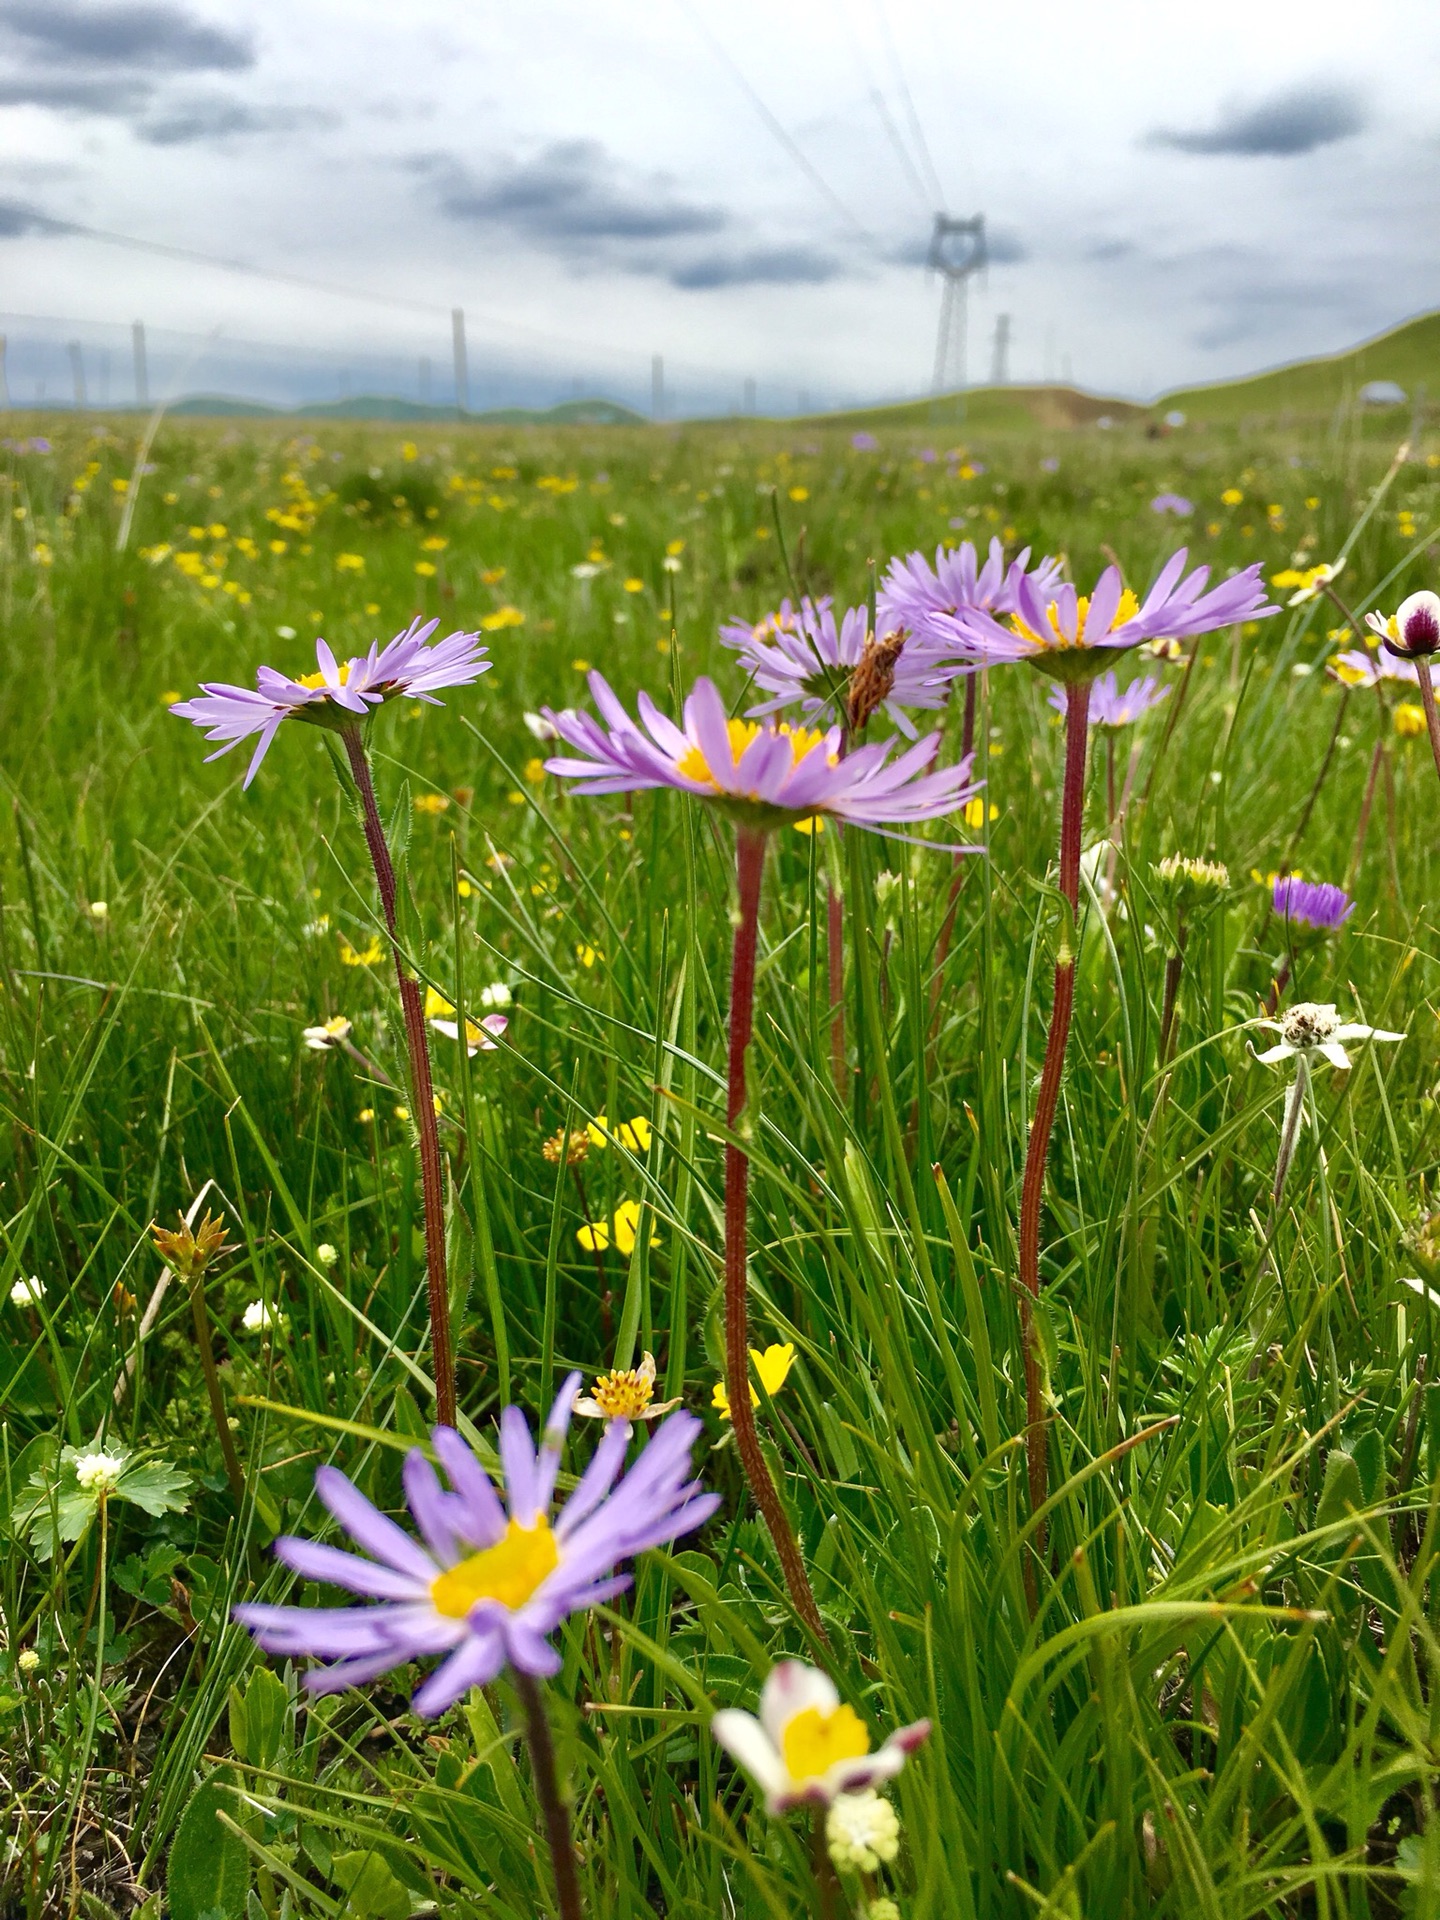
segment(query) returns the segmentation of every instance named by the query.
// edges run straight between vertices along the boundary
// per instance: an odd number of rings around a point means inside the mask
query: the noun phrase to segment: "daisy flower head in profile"
[[[1440,595],[1431,590],[1421,590],[1410,595],[1388,616],[1377,611],[1366,614],[1366,625],[1379,636],[1386,651],[1405,661],[1427,659],[1440,649]]]
[[[1097,676],[1092,686],[1089,724],[1095,728],[1118,729],[1132,725],[1169,696],[1171,689],[1150,675],[1131,681],[1124,689],[1119,689],[1115,673],[1108,671]],[[1068,691],[1062,681],[1050,689],[1048,704],[1063,716],[1068,710]]]
[[[316,641],[316,671],[293,678],[267,665],[259,667],[254,690],[220,682],[202,684],[200,695],[171,705],[170,712],[198,726],[210,741],[220,743],[209,759],[219,758],[244,739],[259,735],[243,785],[250,786],[282,722],[291,718],[343,732],[361,726],[379,706],[402,696],[438,706],[437,690],[470,684],[491,666],[476,633],[457,631],[430,646],[429,642],[438,622],[417,620],[383,647],[374,642],[367,653],[340,662],[323,638]]]
[[[892,742],[864,744],[841,758],[841,731],[730,719],[715,684],[702,677],[684,703],[682,727],[669,720],[643,691],[638,700],[639,724],[631,718],[598,671],[590,675],[590,688],[601,718],[572,712],[548,714],[572,756],[547,760],[547,771],[573,782],[577,792],[594,796],[669,786],[728,812],[741,828],[759,832],[824,815],[866,829],[931,820],[962,807],[980,788],[970,777],[970,760],[932,771],[941,736],[932,733],[892,759]]]
[[[561,1388],[537,1448],[520,1409],[508,1406],[500,1417],[498,1441],[504,1497],[456,1430],[437,1426],[431,1443],[450,1484],[447,1490],[422,1449],[407,1454],[401,1481],[419,1539],[374,1507],[338,1468],[318,1468],[315,1491],[361,1552],[286,1536],[276,1542],[276,1557],[303,1577],[343,1588],[374,1604],[335,1608],[244,1603],[233,1611],[266,1652],[324,1662],[304,1675],[310,1692],[333,1692],[366,1683],[413,1661],[439,1655],[441,1663],[414,1695],[413,1709],[424,1718],[435,1717],[509,1666],[534,1677],[553,1675],[562,1663],[549,1638],[564,1619],[612,1597],[631,1584],[622,1563],[702,1525],[719,1503],[692,1478],[691,1451],[701,1423],[684,1411],[662,1422],[631,1471],[622,1474],[629,1438],[628,1421],[610,1421],[589,1464],[557,1513],[553,1506],[561,1452],[582,1376],[574,1372]]]
[[[711,1731],[718,1744],[750,1775],[764,1795],[767,1811],[773,1815],[804,1805],[828,1807],[841,1795],[863,1793],[900,1773],[908,1756],[929,1736],[930,1723],[925,1719],[894,1731],[872,1751],[868,1729],[852,1707],[842,1701],[831,1678],[800,1661],[787,1659],[772,1669],[761,1692],[758,1716],[738,1709],[723,1709],[712,1718]]]

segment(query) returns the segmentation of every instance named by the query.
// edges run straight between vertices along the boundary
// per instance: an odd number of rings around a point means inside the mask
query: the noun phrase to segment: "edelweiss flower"
[[[590,689],[606,725],[582,713],[549,713],[563,740],[585,757],[548,760],[546,770],[577,782],[576,790],[591,796],[668,786],[720,806],[749,826],[768,827],[826,814],[864,828],[932,819],[963,806],[979,788],[970,778],[971,761],[929,772],[941,739],[934,733],[891,760],[891,742],[863,745],[840,759],[841,733],[728,719],[717,688],[702,677],[685,703],[683,730],[661,714],[645,692],[638,697],[643,730],[631,719],[599,672],[590,675]]]
[[[508,1406],[501,1416],[498,1445],[505,1481],[504,1502],[467,1443],[452,1428],[434,1428],[431,1441],[452,1487],[446,1491],[422,1450],[407,1455],[402,1476],[407,1504],[423,1539],[418,1541],[375,1507],[335,1467],[321,1467],[315,1475],[318,1497],[364,1551],[363,1555],[288,1536],[276,1542],[276,1555],[294,1571],[382,1603],[340,1609],[247,1604],[233,1610],[265,1650],[292,1658],[310,1655],[329,1663],[304,1675],[311,1692],[331,1692],[370,1681],[417,1658],[448,1656],[414,1696],[413,1709],[426,1718],[443,1713],[472,1687],[487,1685],[507,1664],[537,1677],[556,1673],[562,1660],[547,1638],[566,1617],[614,1596],[631,1583],[619,1564],[702,1525],[719,1503],[690,1477],[690,1453],[701,1423],[689,1413],[674,1414],[659,1428],[632,1469],[620,1477],[629,1440],[628,1424],[612,1422],[552,1527],[551,1508],[564,1440],[581,1376],[574,1372],[562,1386],[537,1450],[520,1409]]]
[[[436,705],[435,689],[470,684],[491,665],[475,633],[458,631],[431,646],[426,645],[439,621],[417,621],[382,648],[375,642],[367,653],[339,663],[323,638],[316,641],[317,671],[294,679],[262,665],[254,691],[225,683],[202,683],[201,696],[171,706],[170,711],[204,729],[209,740],[222,742],[210,759],[219,758],[241,740],[256,734],[260,736],[243,784],[249,787],[280,725],[287,717],[333,728],[356,726],[381,704],[401,696]]]
[[[1352,1063],[1343,1043],[1372,1041],[1397,1042],[1404,1038],[1403,1034],[1376,1029],[1360,1023],[1341,1021],[1333,1003],[1297,1003],[1279,1020],[1260,1020],[1257,1025],[1280,1034],[1280,1042],[1255,1057],[1260,1063],[1273,1065],[1300,1055],[1311,1063],[1319,1056],[1337,1069],[1349,1070]]]
[[[923,1720],[896,1731],[872,1754],[868,1730],[851,1707],[842,1703],[830,1677],[793,1659],[773,1668],[761,1693],[759,1718],[739,1709],[723,1709],[712,1718],[711,1731],[717,1742],[749,1773],[764,1793],[767,1811],[774,1815],[803,1804],[829,1806],[839,1795],[860,1793],[899,1773],[907,1757],[929,1736],[930,1722]]]
[[[682,1403],[679,1398],[653,1405],[656,1364],[652,1354],[645,1352],[640,1367],[622,1371],[614,1371],[598,1376],[591,1395],[576,1395],[573,1411],[587,1418],[629,1422],[635,1420],[650,1421],[663,1416]]]

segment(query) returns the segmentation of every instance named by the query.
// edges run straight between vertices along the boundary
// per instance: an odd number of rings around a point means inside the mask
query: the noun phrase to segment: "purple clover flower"
[[[1354,911],[1355,903],[1341,887],[1328,883],[1307,882],[1294,875],[1282,875],[1275,880],[1272,892],[1272,908],[1276,916],[1286,920],[1291,926],[1327,933],[1337,932]]]
[[[1172,514],[1178,517],[1187,517],[1193,513],[1193,502],[1187,498],[1176,493],[1167,491],[1156,495],[1150,503],[1151,510],[1158,515]]]
[[[1142,604],[1123,584],[1118,567],[1107,567],[1090,596],[1081,596],[1070,583],[1043,588],[1034,575],[1017,575],[1016,607],[1007,626],[979,608],[960,609],[954,616],[935,616],[933,631],[949,635],[957,658],[971,665],[994,666],[1027,660],[1059,678],[1083,678],[1099,669],[1100,659],[1084,660],[1085,653],[1126,649],[1151,640],[1187,637],[1279,611],[1265,602],[1258,562],[1204,593],[1210,569],[1202,565],[1182,579],[1188,551],[1182,547],[1168,560]]]
[[[965,805],[984,784],[971,781],[972,755],[955,765],[927,772],[941,742],[938,733],[925,737],[892,760],[893,741],[861,745],[841,759],[841,729],[814,730],[728,718],[718,691],[708,678],[700,678],[684,704],[683,730],[662,714],[644,691],[637,702],[642,727],[633,721],[602,676],[593,671],[588,684],[604,724],[585,713],[545,711],[561,739],[583,757],[550,759],[546,771],[576,782],[576,791],[590,796],[653,788],[672,788],[725,808],[744,824],[764,827],[829,815],[862,828],[933,819]]]
[[[505,1479],[504,1502],[469,1446],[451,1427],[434,1428],[431,1440],[452,1487],[446,1491],[422,1450],[411,1451],[402,1469],[406,1502],[423,1539],[418,1541],[377,1508],[335,1467],[316,1472],[317,1495],[364,1553],[291,1537],[276,1541],[276,1556],[297,1573],[382,1603],[334,1609],[245,1603],[233,1611],[267,1652],[328,1662],[304,1675],[308,1690],[319,1693],[364,1684],[408,1662],[434,1655],[448,1656],[414,1696],[413,1709],[425,1718],[442,1714],[470,1688],[491,1682],[507,1664],[536,1677],[555,1673],[562,1661],[547,1638],[566,1617],[610,1598],[631,1583],[615,1570],[623,1561],[699,1527],[720,1503],[691,1477],[691,1450],[702,1424],[693,1414],[678,1413],[661,1424],[632,1469],[620,1478],[629,1438],[628,1423],[612,1422],[552,1528],[550,1512],[565,1433],[582,1376],[576,1371],[562,1385],[537,1450],[520,1409],[507,1407],[499,1422],[499,1452]]]
[[[966,608],[978,608],[996,615],[1013,614],[1018,604],[1018,583],[1029,563],[1030,549],[1026,547],[1007,568],[1002,541],[993,538],[984,564],[980,563],[975,546],[968,540],[953,548],[937,547],[933,569],[920,551],[892,560],[880,587],[877,605],[877,625],[882,632],[901,627],[928,638],[931,622],[936,615],[956,615]],[[1060,562],[1047,558],[1038,563],[1034,575],[1044,591],[1059,583]]]
[[[245,737],[260,736],[243,785],[251,784],[281,723],[288,717],[335,728],[363,722],[374,708],[402,695],[436,705],[435,689],[470,684],[491,665],[477,633],[458,631],[431,646],[426,644],[439,622],[416,620],[383,648],[374,642],[368,653],[339,663],[323,638],[316,641],[317,672],[292,679],[267,665],[259,667],[255,691],[225,683],[202,683],[201,696],[173,705],[169,711],[205,730],[207,740],[223,742],[209,759],[219,758]]]
[[[742,666],[757,686],[773,697],[748,709],[750,716],[760,718],[794,705],[813,718],[825,713],[843,713],[851,676],[861,662],[869,638],[868,609],[845,609],[838,622],[828,595],[817,601],[803,600],[798,613],[788,600],[753,626],[741,621],[725,623],[718,632],[723,645],[736,649]],[[921,647],[906,643],[893,663],[893,684],[884,704],[893,722],[911,739],[916,733],[902,710],[907,707],[935,709],[944,706],[949,675],[937,675],[937,662]],[[898,622],[887,623],[877,609],[878,632],[887,635]]]
[[[877,438],[873,433],[861,430],[853,434],[851,438],[851,446],[854,451],[861,452],[872,452],[878,450],[879,442]]]
[[[1118,688],[1114,671],[1106,671],[1093,681],[1089,712],[1089,724],[1093,727],[1118,728],[1131,725],[1169,696],[1171,690],[1151,675],[1132,681],[1123,691]],[[1068,710],[1068,693],[1064,683],[1052,686],[1048,704],[1063,716]]]

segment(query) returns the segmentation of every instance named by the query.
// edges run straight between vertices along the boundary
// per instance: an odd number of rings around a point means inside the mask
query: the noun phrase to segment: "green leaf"
[[[205,1920],[205,1916],[221,1915],[221,1920],[241,1920],[250,1874],[248,1850],[240,1836],[222,1825],[216,1816],[222,1809],[232,1813],[234,1805],[229,1769],[219,1767],[205,1779],[187,1806],[176,1831],[167,1866],[167,1893],[171,1920]]]
[[[378,1853],[367,1849],[333,1855],[329,1874],[346,1894],[349,1910],[363,1920],[407,1920],[410,1912],[410,1895]]]
[[[279,1754],[284,1736],[290,1698],[283,1683],[271,1669],[261,1666],[253,1671],[243,1694],[238,1686],[232,1686],[229,1693],[229,1726],[231,1742],[239,1758],[249,1765],[262,1769],[273,1767]]]
[[[185,1510],[188,1500],[182,1496],[191,1484],[190,1477],[162,1458],[134,1467],[127,1467],[113,1490],[112,1498],[125,1500],[156,1517],[168,1512],[180,1512]]]
[[[1316,1510],[1315,1523],[1318,1528],[1327,1526],[1362,1508],[1365,1503],[1359,1470],[1352,1455],[1337,1447],[1332,1449],[1327,1459],[1323,1484]]]

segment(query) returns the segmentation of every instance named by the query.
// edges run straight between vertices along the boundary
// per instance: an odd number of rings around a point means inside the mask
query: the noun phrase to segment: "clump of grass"
[[[324,636],[343,654],[425,612],[486,632],[497,666],[461,723],[424,727],[401,705],[374,756],[382,811],[411,787],[410,867],[421,934],[467,1012],[492,985],[513,995],[505,1046],[476,1056],[435,1043],[461,1420],[483,1439],[502,1398],[536,1406],[558,1373],[653,1351],[664,1392],[705,1413],[724,1370],[720,1274],[731,846],[674,794],[581,807],[555,790],[523,714],[583,701],[582,661],[622,689],[725,670],[718,620],[767,610],[787,589],[763,485],[804,525],[808,578],[863,598],[864,562],[965,529],[1068,554],[1082,577],[1108,545],[1142,589],[1168,537],[1147,504],[1165,486],[1196,501],[1191,548],[1219,569],[1349,553],[1346,602],[1360,613],[1422,583],[1438,470],[1412,459],[1373,502],[1392,449],[1301,427],[994,436],[961,460],[924,461],[918,430],[856,453],[845,431],[417,431],[414,459],[388,431],[162,428],[123,553],[114,542],[134,445],[70,422],[45,425],[54,451],[9,456],[0,590],[6,826],[0,846],[0,1499],[5,1897],[17,1914],[176,1901],[199,1837],[221,1911],[535,1913],[551,1901],[520,1701],[498,1683],[425,1732],[405,1711],[415,1674],[324,1701],[259,1666],[229,1607],[286,1593],[268,1541],[314,1528],[313,1469],[331,1458],[390,1509],[431,1398],[418,1161],[353,829],[320,742],[303,733],[242,799],[165,703]],[[1436,1169],[1433,774],[1424,737],[1392,736],[1393,791],[1349,881],[1359,907],[1302,990],[1408,1039],[1322,1078],[1271,1218],[1285,1088],[1246,1044],[1279,960],[1259,875],[1346,880],[1380,720],[1318,672],[1335,616],[1323,602],[1197,646],[1180,691],[1146,723],[1116,855],[1078,895],[1072,1038],[1054,1126],[1035,1326],[1050,1438],[1049,1501],[1030,1513],[1015,1221],[1044,1022],[1051,909],[1039,877],[1060,799],[1061,742],[1037,683],[995,674],[979,690],[976,736],[996,807],[938,970],[949,862],[903,842],[846,847],[848,1098],[831,1070],[823,848],[777,834],[759,927],[747,1111],[754,1341],[794,1344],[796,1364],[756,1417],[826,1624],[837,1685],[874,1728],[929,1719],[935,1731],[893,1787],[901,1852],[869,1886],[847,1871],[831,1891],[853,1911],[885,1889],[912,1915],[1401,1913],[1432,1897],[1439,1408],[1432,1379],[1433,1274],[1413,1285]],[[590,1914],[806,1912],[816,1884],[804,1825],[767,1817],[707,1734],[716,1707],[751,1706],[773,1661],[806,1649],[718,1416],[707,1413],[721,1515],[684,1550],[640,1565],[633,1593],[562,1629],[557,1742]],[[243,1498],[232,1490],[185,1289],[163,1292],[148,1227],[191,1207],[205,1185],[233,1249],[207,1273],[202,1302]],[[63,1449],[124,1451],[189,1479],[159,1513],[117,1499],[57,1543]],[[1152,870],[1177,848],[1228,866],[1232,890],[1187,930],[1181,974]],[[423,475],[425,509],[347,514],[341,475]],[[543,1145],[611,1117],[582,1168],[590,1237],[572,1171]],[[355,1049],[307,1050],[300,1031],[343,1013]],[[1087,844],[1106,820],[1102,769],[1085,795]]]

